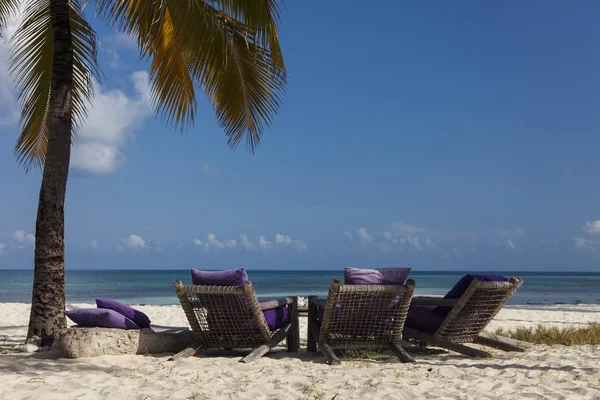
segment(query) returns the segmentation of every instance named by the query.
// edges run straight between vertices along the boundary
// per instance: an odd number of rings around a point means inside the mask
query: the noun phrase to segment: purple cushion
[[[494,275],[475,275],[467,274],[461,278],[454,286],[444,297],[446,299],[457,299],[461,297],[472,282],[474,278],[478,278],[480,280],[484,282],[499,281],[505,281],[509,280],[506,277]]]
[[[467,274],[461,278],[454,286],[444,297],[444,299],[459,299],[464,293],[471,283],[476,278],[484,282],[501,281],[506,281],[509,279],[503,276],[491,275],[477,275]],[[434,311],[437,315],[445,316],[449,313],[452,307],[446,307],[438,306]]]
[[[263,311],[264,316],[268,326],[271,331],[274,331],[283,327],[288,323],[288,312],[287,307],[285,305],[274,309],[268,310]]]
[[[104,299],[100,298],[96,300],[96,304],[98,308],[103,309],[107,309],[115,311],[131,320],[137,324],[141,328],[148,328],[151,322],[149,318],[146,314],[127,305],[114,300],[108,299]]]
[[[434,306],[424,306],[410,305],[405,324],[405,326],[427,333],[434,333],[441,324],[445,317],[436,313],[434,309],[438,308]]]
[[[63,312],[67,317],[80,326],[89,327],[101,327],[123,329],[141,329],[134,321],[115,311],[110,309],[94,308],[83,308]]]
[[[374,269],[361,269],[349,267],[346,267],[344,273],[344,283],[347,284],[363,285],[374,284],[388,285],[399,284],[404,284],[412,268],[396,268]]]
[[[193,285],[206,285],[229,286],[235,286],[242,287],[248,280],[248,276],[244,268],[236,270],[210,271],[203,271],[195,269],[191,269],[192,281]]]

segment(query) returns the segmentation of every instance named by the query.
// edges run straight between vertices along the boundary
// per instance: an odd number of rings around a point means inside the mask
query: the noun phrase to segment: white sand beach
[[[174,362],[167,361],[169,355],[151,356],[107,356],[77,359],[60,358],[56,351],[29,354],[15,353],[0,355],[0,399],[160,399],[352,399],[412,399],[416,398],[473,399],[485,398],[494,399],[600,399],[600,346],[535,346],[524,353],[507,353],[486,348],[494,354],[493,359],[475,360],[453,353],[442,351],[437,354],[414,354],[417,364],[384,363],[357,361],[343,361],[341,366],[326,366],[323,356],[306,354],[306,318],[301,318],[302,351],[297,355],[276,351],[251,364],[238,363],[241,353],[224,352],[204,354]],[[591,322],[600,322],[600,305],[513,306],[504,308],[488,328],[491,332],[499,327],[511,329],[519,326],[548,325],[581,325]],[[0,303],[0,335],[6,335],[5,343],[22,341],[25,337],[30,305],[17,303]],[[139,306],[157,325],[188,326],[180,306]],[[69,309],[90,305],[74,304]]]

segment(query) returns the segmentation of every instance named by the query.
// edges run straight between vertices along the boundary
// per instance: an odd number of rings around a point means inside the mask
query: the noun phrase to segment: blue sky
[[[169,130],[154,118],[149,101],[144,64],[138,61],[134,42],[88,14],[100,38],[100,61],[105,77],[73,153],[66,208],[66,268],[159,268],[338,269],[346,265],[365,267],[411,266],[419,270],[600,270],[600,197],[598,163],[600,107],[600,10],[594,2],[524,2],[387,2],[376,5],[355,1],[310,1],[286,3],[281,26],[281,38],[290,80],[281,109],[254,156],[243,148],[231,152],[208,102],[200,96],[196,125],[183,135]],[[40,172],[25,173],[17,164],[12,150],[18,133],[14,93],[10,89],[5,65],[7,44],[2,41],[0,51],[0,268],[31,268]]]

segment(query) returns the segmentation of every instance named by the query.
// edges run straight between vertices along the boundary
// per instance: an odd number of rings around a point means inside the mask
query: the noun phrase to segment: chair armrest
[[[309,297],[309,302],[310,302],[318,306],[322,306],[324,307],[326,303],[326,299],[312,298]]]
[[[282,299],[259,302],[260,309],[264,311],[281,307],[282,306],[290,304],[297,300],[297,297],[287,297]]]
[[[435,306],[452,307],[458,303],[458,299],[445,299],[441,297],[413,297],[411,302],[411,306],[412,305]]]

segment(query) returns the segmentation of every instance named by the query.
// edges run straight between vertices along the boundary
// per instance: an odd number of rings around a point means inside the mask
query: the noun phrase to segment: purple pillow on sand
[[[210,271],[203,271],[195,269],[191,269],[192,281],[193,285],[206,285],[229,286],[235,286],[242,287],[248,280],[248,276],[244,268],[236,270]]]
[[[123,329],[140,329],[138,325],[130,319],[119,313],[110,309],[94,308],[83,308],[63,312],[66,316],[79,326],[88,327],[101,327]]]
[[[148,328],[151,322],[149,318],[146,314],[127,305],[114,300],[108,299],[104,299],[100,298],[96,300],[96,304],[98,308],[103,309],[107,309],[115,311],[131,320],[137,324],[141,328]]]
[[[347,284],[363,285],[374,284],[385,285],[404,284],[412,268],[396,268],[374,269],[361,269],[349,267],[346,267],[344,273],[344,283]]]

